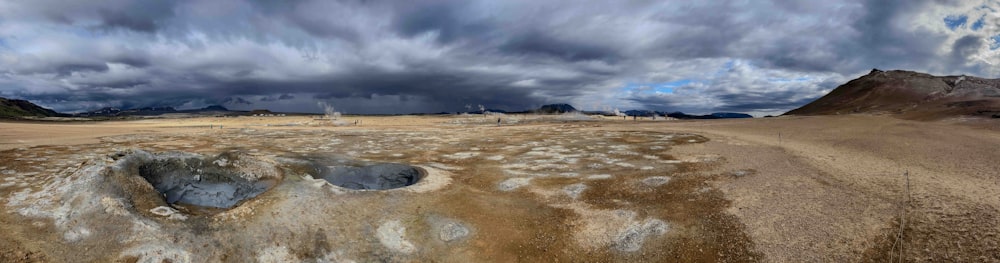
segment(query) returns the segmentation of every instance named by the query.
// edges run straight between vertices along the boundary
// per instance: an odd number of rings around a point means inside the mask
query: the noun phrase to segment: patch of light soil
[[[397,220],[390,220],[382,223],[376,230],[376,236],[380,243],[388,249],[395,252],[405,254],[410,254],[416,251],[416,247],[405,238],[406,232],[406,227]]]

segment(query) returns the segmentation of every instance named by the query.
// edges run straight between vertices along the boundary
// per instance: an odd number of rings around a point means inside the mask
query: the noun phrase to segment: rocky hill
[[[578,110],[572,106],[568,104],[551,104],[547,105],[542,105],[539,109],[535,110],[536,113],[547,114],[566,113],[571,112],[575,112]]]
[[[50,109],[41,107],[26,100],[13,100],[0,97],[0,118],[11,118],[34,117],[45,117],[64,116]]]
[[[969,76],[935,76],[923,73],[902,70],[884,71],[873,69],[870,73],[840,86],[826,95],[804,106],[786,113],[786,115],[827,115],[861,113],[892,114],[907,119],[930,120],[956,116],[973,116],[1000,117],[1000,79],[987,79]]]

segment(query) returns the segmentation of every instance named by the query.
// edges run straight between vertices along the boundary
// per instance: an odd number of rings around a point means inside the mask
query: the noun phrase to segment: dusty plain
[[[994,120],[907,121],[885,116],[857,115],[697,121],[621,120],[616,118],[509,116],[497,127],[495,117],[470,116],[343,116],[341,127],[310,117],[191,118],[93,122],[0,122],[0,262],[290,262],[429,262],[856,262],[923,261],[1000,262],[1000,122]],[[133,155],[172,156],[176,151],[221,161],[220,154],[236,152],[249,156],[282,178],[273,188],[228,210],[203,212],[171,205],[146,182],[120,165]],[[325,156],[414,165],[426,170],[427,176],[415,185],[390,190],[360,191],[329,185],[295,164],[301,160]],[[163,206],[172,208],[170,217],[154,210]]]

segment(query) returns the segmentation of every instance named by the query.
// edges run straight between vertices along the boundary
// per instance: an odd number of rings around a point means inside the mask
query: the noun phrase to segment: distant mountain
[[[117,116],[122,110],[117,108],[111,107],[107,107],[88,112],[80,113],[74,115],[81,116]]]
[[[213,105],[200,109],[194,111],[197,111],[201,112],[210,111],[228,111],[230,110],[224,107],[225,106],[217,105]]]
[[[177,110],[172,107],[147,107],[131,109],[123,109],[112,107],[108,107],[88,112],[75,114],[75,116],[84,117],[110,117],[133,116],[155,116],[164,114],[175,113],[202,114],[206,114],[211,113],[215,114],[220,113],[230,113],[231,111],[224,107],[219,105],[212,105],[207,107],[199,109]]]
[[[655,111],[645,110],[627,110],[623,112],[622,113],[628,116],[649,117],[653,116],[654,114],[658,115],[662,115]]]
[[[250,110],[249,114],[254,115],[262,115],[275,114],[269,110],[265,109],[255,109],[251,111]]]
[[[909,119],[931,120],[954,116],[998,116],[1000,112],[1000,79],[987,79],[969,76],[935,76],[923,73],[902,70],[884,71],[873,69],[869,74],[850,81],[838,87],[826,95],[804,106],[786,113],[786,115],[828,115],[858,113],[869,113],[890,114]]]
[[[93,111],[75,114],[75,116],[84,117],[95,117],[99,116],[103,117],[126,116],[151,116],[160,115],[168,113],[175,113],[178,111],[171,107],[147,107],[132,109],[123,109],[112,107],[106,107]]]
[[[65,115],[46,108],[41,107],[26,100],[13,100],[0,97],[0,118],[11,118],[34,117],[48,117],[65,116]]]
[[[732,113],[726,112],[714,113],[707,115],[691,115],[680,112],[669,112],[671,113],[664,112],[645,110],[628,110],[623,112],[626,116],[650,117],[655,116],[665,116],[678,119],[717,119],[740,118],[753,118],[753,116],[742,113]]]
[[[666,116],[679,119],[720,119],[743,118],[754,118],[751,115],[742,113],[721,112],[717,113],[713,113],[706,115],[692,115],[686,114],[682,112],[674,112],[665,114]]]
[[[547,105],[543,105],[538,109],[534,111],[535,113],[546,114],[553,114],[562,113],[575,112],[578,110],[572,106],[568,104],[551,104]]]
[[[713,113],[709,115],[718,118],[753,118],[753,116],[748,114],[742,113],[721,112],[717,113]]]

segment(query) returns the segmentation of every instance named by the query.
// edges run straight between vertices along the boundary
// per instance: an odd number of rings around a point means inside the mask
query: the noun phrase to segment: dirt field
[[[854,115],[699,121],[628,121],[571,116],[549,117],[507,116],[500,127],[494,117],[466,116],[430,117],[343,117],[344,127],[306,117],[157,119],[136,121],[64,123],[0,122],[0,256],[2,262],[180,261],[451,262],[760,262],[885,262],[903,257],[907,261],[1000,261],[1000,133],[995,121],[914,122],[879,116]],[[279,182],[267,191],[232,208],[203,211],[181,205],[169,205],[166,198],[140,176],[148,159],[165,160],[179,156],[252,174],[273,175]],[[410,164],[427,172],[418,184],[392,190],[358,191],[330,185],[305,163],[330,158]]]

